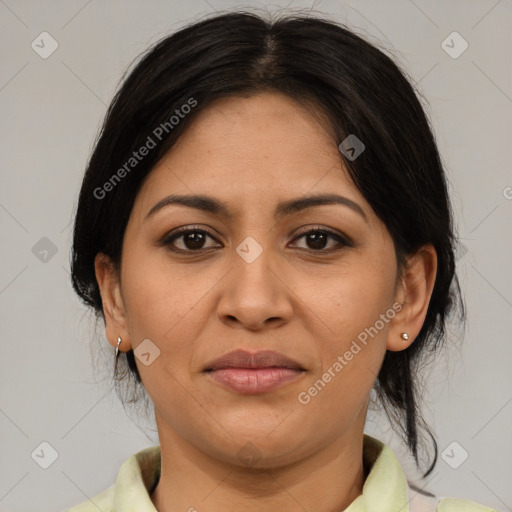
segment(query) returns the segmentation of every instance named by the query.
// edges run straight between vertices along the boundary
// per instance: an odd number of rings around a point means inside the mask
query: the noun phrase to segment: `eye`
[[[198,252],[202,250],[212,248],[204,246],[206,239],[210,238],[215,241],[217,240],[206,230],[192,227],[182,227],[184,228],[179,228],[165,236],[160,243],[160,245],[167,246],[172,250],[178,252]],[[180,242],[181,247],[177,247],[175,243],[176,241]]]
[[[215,248],[215,244],[209,246],[205,245],[208,238],[218,243],[216,239],[209,231],[195,227],[181,227],[166,235],[158,244],[162,246],[166,246],[172,251],[185,253],[200,252],[204,250]],[[306,243],[306,247],[299,247],[299,248],[316,252],[327,253],[335,252],[347,246],[354,247],[349,239],[333,231],[323,228],[315,228],[301,233],[293,241],[304,239]],[[335,243],[327,247],[329,239]]]
[[[343,247],[348,246],[353,246],[353,244],[346,238],[339,234],[324,228],[318,228],[314,229],[311,229],[301,234],[293,240],[304,239],[308,246],[302,248],[312,250],[316,252],[330,253],[339,250]],[[328,248],[325,247],[329,239],[334,240],[335,244]]]

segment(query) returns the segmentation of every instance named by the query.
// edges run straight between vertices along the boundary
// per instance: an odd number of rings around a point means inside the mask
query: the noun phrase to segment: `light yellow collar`
[[[407,482],[400,464],[391,449],[378,440],[364,433],[363,450],[363,455],[366,467],[371,469],[365,481],[362,494],[351,503],[345,512],[409,512]],[[114,487],[113,508],[119,512],[157,512],[150,498],[150,493],[158,479],[160,474],[160,446],[154,446],[140,451],[129,458],[121,467]]]

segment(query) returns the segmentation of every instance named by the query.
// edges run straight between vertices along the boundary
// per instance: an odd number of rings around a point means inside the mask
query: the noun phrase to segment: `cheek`
[[[321,292],[312,290],[310,297],[316,296],[319,302],[318,307],[321,317],[329,328],[328,332],[332,338],[330,345],[337,351],[341,350],[346,344],[371,328],[378,322],[377,326],[379,331],[387,332],[387,321],[383,326],[379,319],[392,306],[394,294],[394,273],[391,265],[386,267],[380,263],[361,261],[361,264],[353,265],[342,274],[324,282],[329,285],[322,288]]]
[[[194,287],[194,281],[186,283],[179,277],[179,273],[171,273],[158,262],[138,257],[135,251],[126,260],[123,288],[130,340],[135,353],[135,359],[144,388],[157,408],[167,408],[173,411],[185,409],[190,406],[188,393],[184,392],[183,385],[190,379],[187,374],[200,327],[194,320],[194,306],[204,293]],[[142,342],[149,339],[153,345],[149,345],[151,354],[150,364],[146,364],[143,357],[138,357],[143,348],[137,349]]]
[[[390,292],[385,283],[367,277],[367,281],[364,285],[361,276],[347,276],[343,282],[337,282],[338,286],[323,295],[324,307],[320,310],[322,318],[329,327],[329,339],[323,339],[316,344],[318,364],[300,389],[296,397],[299,410],[302,410],[301,423],[304,429],[317,429],[319,434],[328,437],[336,434],[341,425],[348,425],[356,418],[362,418],[367,397],[376,379],[385,354],[388,324],[392,316],[385,313],[390,310]],[[317,418],[324,418],[319,427]]]
[[[173,387],[176,383],[169,375],[178,376],[180,382],[188,382],[192,359],[199,342],[204,339],[204,332],[207,328],[206,324],[211,315],[207,293],[222,279],[223,273],[214,269],[192,265],[170,263],[168,258],[161,254],[151,255],[146,251],[134,249],[127,254],[123,267],[123,293],[132,348],[136,350],[138,345],[144,340],[148,339],[158,347],[159,355],[154,365],[145,366],[137,360],[138,367],[145,386],[151,395],[154,388]]]
[[[135,345],[141,336],[146,337],[153,337],[163,343],[172,337],[172,333],[182,320],[186,318],[205,294],[205,290],[213,286],[218,279],[215,275],[201,273],[186,265],[170,264],[168,258],[159,250],[153,254],[147,250],[136,248],[128,253],[123,270],[123,288],[130,333],[135,336]]]
[[[313,408],[325,406],[329,403],[338,402],[349,408],[356,408],[371,388],[376,378],[385,353],[389,324],[396,312],[392,309],[394,288],[394,275],[391,264],[387,268],[380,262],[365,262],[361,265],[354,265],[342,275],[332,280],[327,288],[323,288],[322,295],[317,292],[319,317],[328,328],[321,331],[328,334],[317,341],[318,359],[319,363],[308,384],[314,381],[314,387],[307,391],[303,401],[311,400],[316,402]]]

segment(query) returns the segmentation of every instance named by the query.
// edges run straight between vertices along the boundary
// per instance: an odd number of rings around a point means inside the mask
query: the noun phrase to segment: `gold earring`
[[[405,341],[409,339],[409,337],[407,333],[401,333],[401,338]]]

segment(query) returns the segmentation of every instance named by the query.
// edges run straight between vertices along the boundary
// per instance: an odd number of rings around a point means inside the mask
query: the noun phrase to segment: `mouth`
[[[207,364],[204,371],[213,381],[233,391],[244,394],[256,394],[268,392],[298,378],[306,372],[305,368],[292,359],[273,351],[263,351],[252,353],[240,350],[229,353]]]

